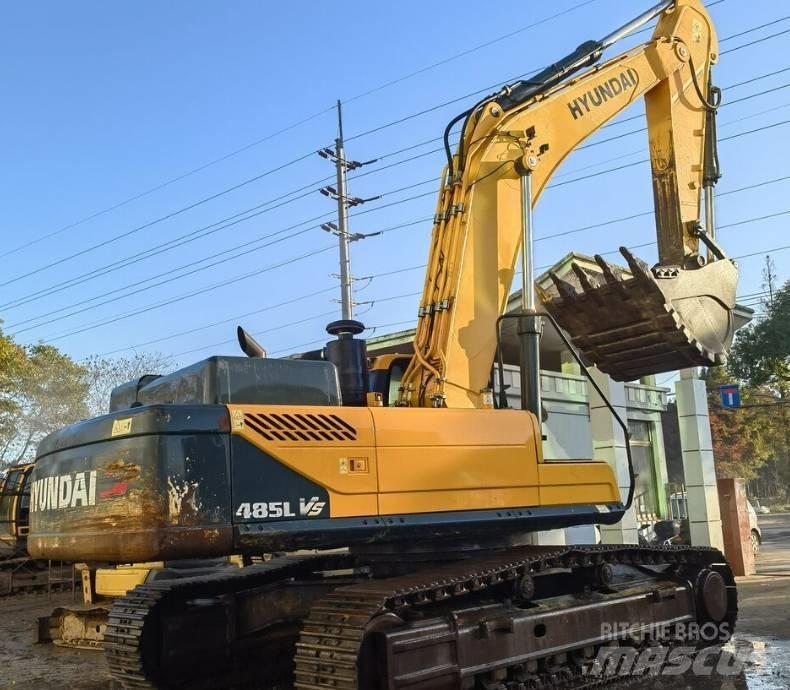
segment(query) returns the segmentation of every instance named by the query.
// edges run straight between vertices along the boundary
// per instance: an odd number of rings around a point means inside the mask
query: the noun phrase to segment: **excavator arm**
[[[412,360],[403,380],[400,403],[413,406],[485,407],[496,343],[496,321],[505,310],[522,243],[522,175],[530,174],[535,205],[565,158],[586,139],[641,97],[645,102],[654,195],[659,262],[652,270],[625,250],[631,276],[597,258],[601,274],[591,277],[575,266],[576,285],[554,276],[555,289],[541,293],[541,299],[589,361],[621,380],[688,366],[723,363],[731,340],[737,270],[702,228],[700,218],[707,124],[712,106],[708,101],[711,65],[717,61],[718,45],[711,21],[700,0],[679,0],[660,4],[634,22],[660,17],[650,41],[582,72],[599,59],[603,50],[634,28],[630,25],[601,41],[591,41],[528,81],[520,81],[487,98],[450,123],[463,122],[458,150],[449,159],[439,196]],[[619,207],[624,200],[615,192],[601,195],[601,206]],[[701,239],[713,249],[710,262],[700,250]]]

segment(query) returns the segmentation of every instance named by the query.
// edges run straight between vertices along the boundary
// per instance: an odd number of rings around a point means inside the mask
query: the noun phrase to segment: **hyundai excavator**
[[[620,480],[608,462],[592,459],[553,461],[543,455],[538,346],[544,324],[557,328],[586,372],[589,364],[622,381],[672,369],[724,363],[735,329],[737,268],[715,241],[712,209],[717,93],[710,80],[718,49],[714,28],[701,0],[665,0],[610,35],[582,46],[534,76],[510,84],[453,119],[445,133],[447,152],[412,354],[368,359],[360,323],[346,319],[327,326],[332,338],[319,356],[292,359],[213,357],[166,376],[133,382],[117,395],[113,412],[63,429],[41,442],[31,487],[30,550],[36,557],[114,563],[285,553],[260,564],[193,577],[144,583],[113,602],[103,641],[111,675],[123,688],[242,687],[353,690],[504,689],[598,686],[590,666],[603,647],[639,648],[653,629],[675,630],[714,627],[713,642],[727,640],[736,621],[737,595],[731,570],[718,549],[626,545],[536,546],[531,535],[540,530],[619,522],[632,503],[634,474]],[[555,275],[539,310],[533,288],[532,209],[563,160],[585,139],[642,97],[646,106],[659,262],[651,268],[623,249],[628,271],[597,258],[600,273],[574,267],[573,280]],[[522,409],[506,409],[506,399],[491,388],[508,295],[519,262],[522,268],[522,310],[513,317],[519,337]],[[604,62],[603,52],[653,19],[658,21],[651,39]],[[396,393],[388,394],[394,367],[408,363]],[[460,122],[460,143],[451,151],[449,134]],[[261,352],[241,333],[248,355]]]

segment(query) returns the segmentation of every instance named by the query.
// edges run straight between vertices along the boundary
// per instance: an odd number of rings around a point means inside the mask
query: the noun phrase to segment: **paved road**
[[[763,545],[757,559],[757,575],[738,580],[741,603],[738,628],[740,632],[756,635],[775,636],[790,640],[790,513],[773,515],[759,516],[758,520],[763,534]]]
[[[763,536],[763,545],[757,559],[757,575],[738,579],[739,613],[734,640],[728,644],[726,650],[733,653],[745,663],[743,672],[733,677],[715,677],[707,679],[696,677],[685,677],[686,688],[696,690],[790,690],[790,513],[758,517]],[[665,687],[685,687],[674,685]]]

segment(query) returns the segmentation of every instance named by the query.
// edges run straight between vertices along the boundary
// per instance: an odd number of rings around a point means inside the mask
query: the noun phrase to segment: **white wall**
[[[582,460],[593,458],[593,444],[587,379],[582,376],[543,370],[541,377],[543,405],[549,416],[543,424],[543,432],[547,437],[543,445],[545,460]],[[666,390],[628,382],[625,387],[627,412],[629,418],[653,422],[654,454],[657,460],[659,481],[666,482],[666,470],[661,431],[660,412],[666,408]],[[583,526],[578,528],[569,528],[560,533],[556,531],[537,534],[537,543],[556,544],[592,543],[598,538],[594,526]],[[520,408],[520,383],[518,367],[505,365],[504,376],[509,405],[515,408]]]

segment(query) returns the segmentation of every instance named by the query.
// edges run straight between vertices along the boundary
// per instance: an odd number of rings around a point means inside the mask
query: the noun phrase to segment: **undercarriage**
[[[287,556],[242,569],[193,578],[140,585],[113,605],[105,635],[105,650],[113,678],[124,687],[193,688],[224,688],[386,690],[521,690],[552,687],[585,688],[622,680],[622,674],[609,677],[599,669],[602,650],[637,650],[658,644],[685,649],[721,643],[731,636],[737,613],[737,598],[732,573],[718,550],[683,547],[600,546],[576,547],[519,547],[489,552],[435,565],[421,558],[410,567],[405,555],[388,578],[379,558],[373,571],[360,553],[327,553]]]

